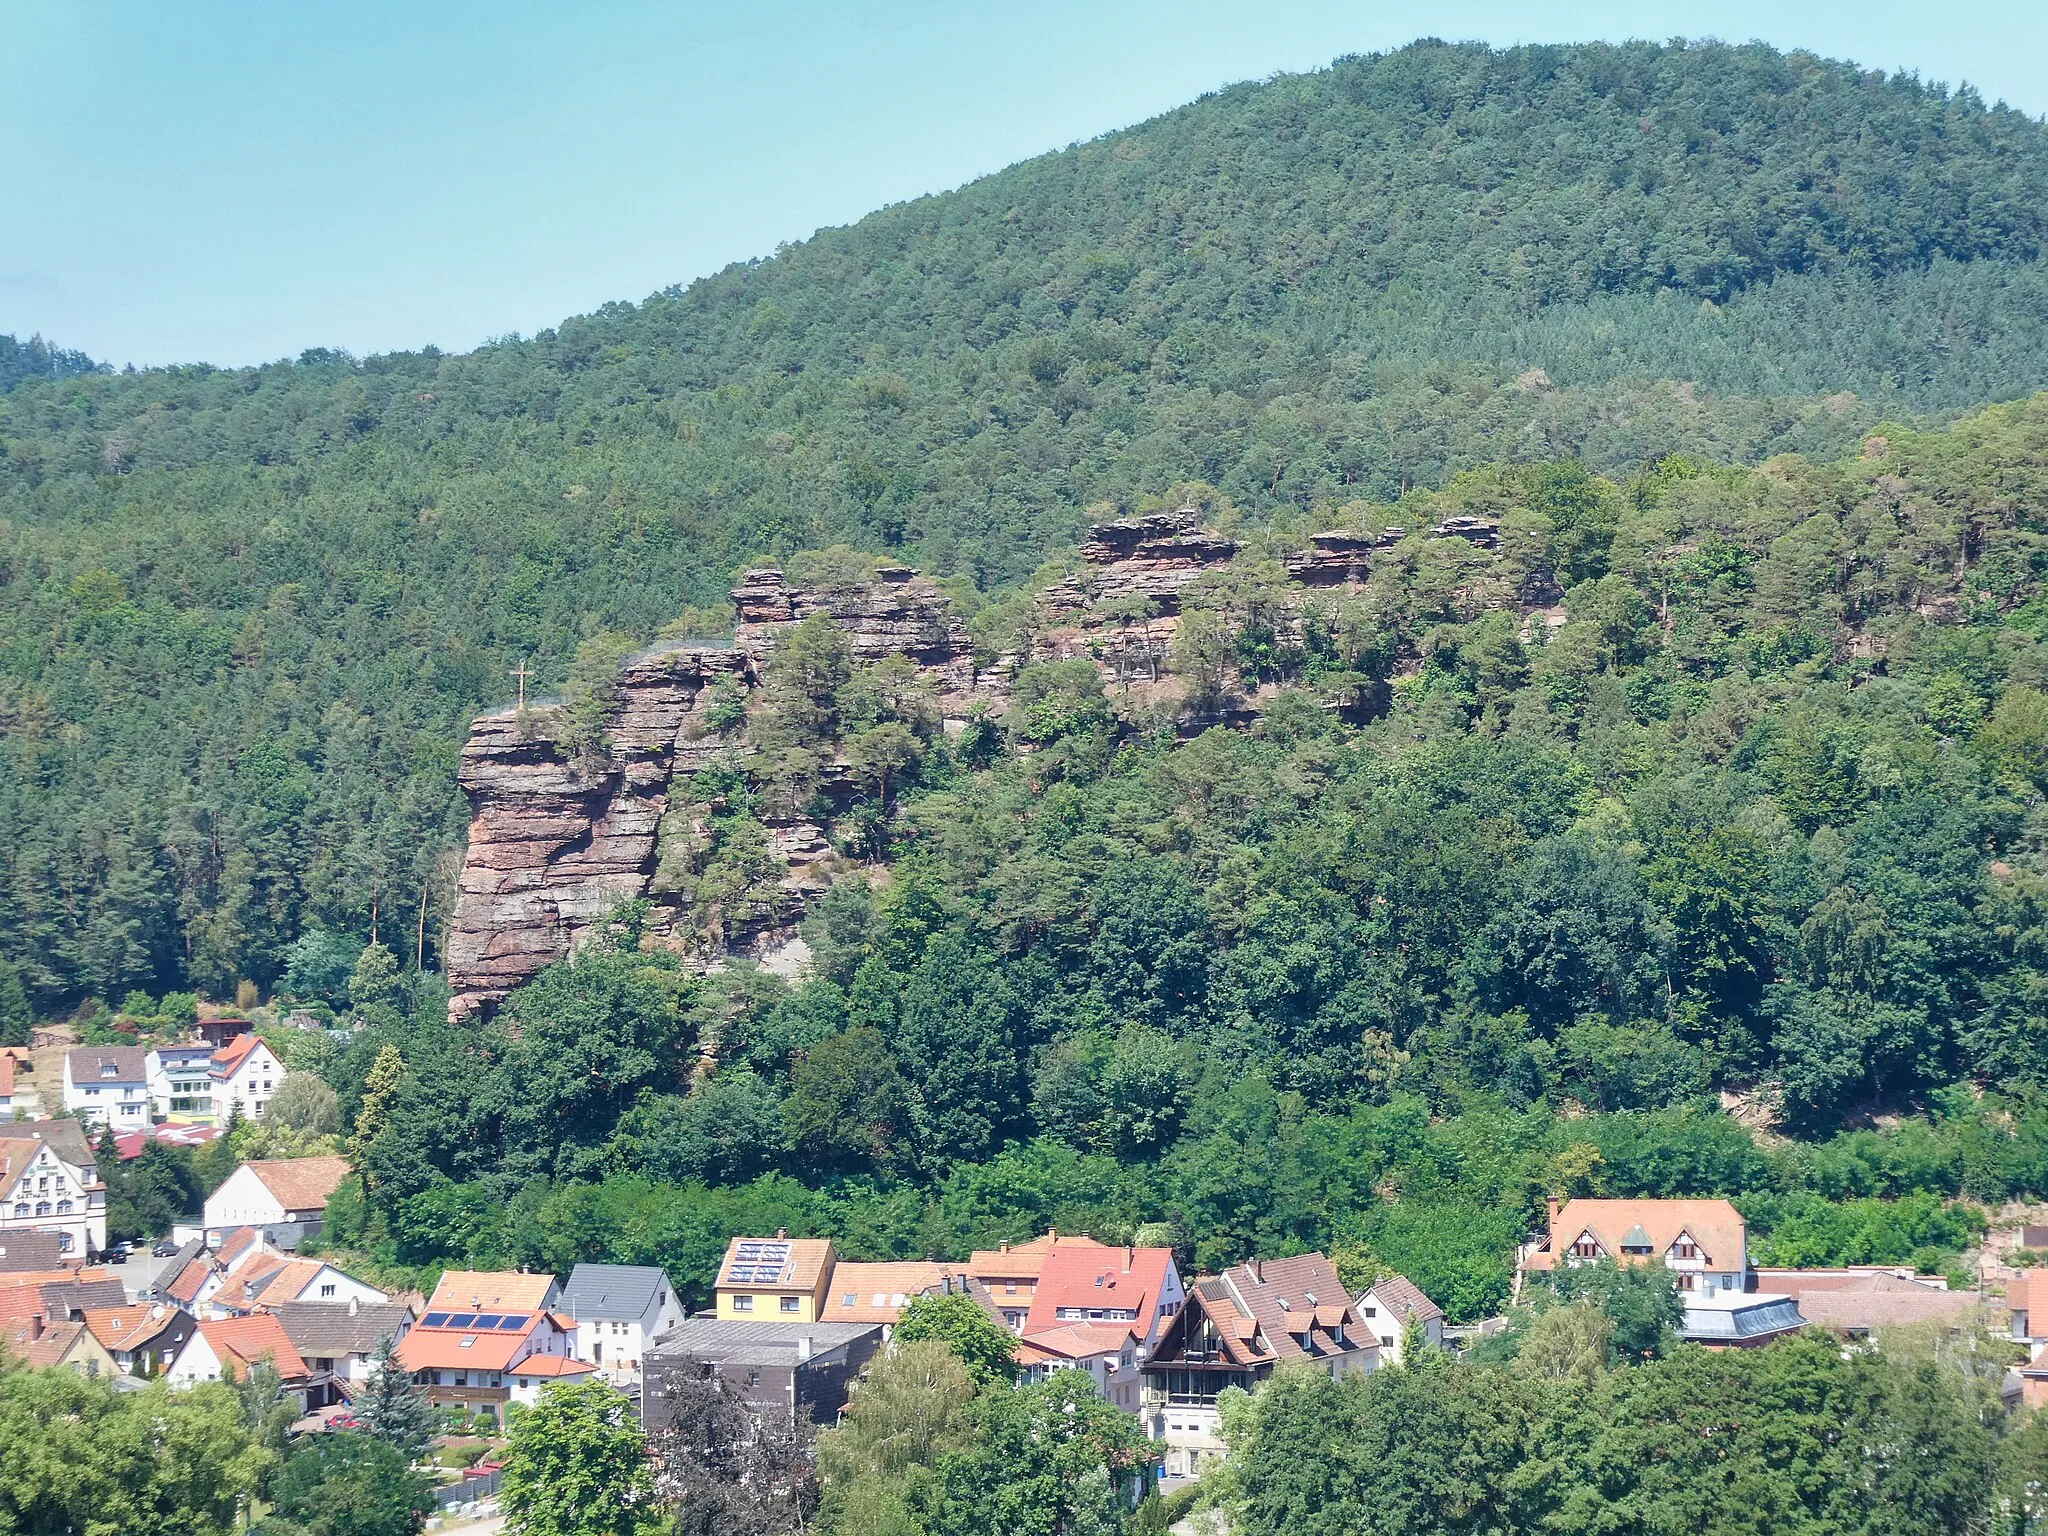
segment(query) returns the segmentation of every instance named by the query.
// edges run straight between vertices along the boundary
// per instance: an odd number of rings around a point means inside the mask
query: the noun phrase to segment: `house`
[[[28,1230],[0,1231],[0,1282],[11,1274],[57,1270],[64,1267],[65,1250],[57,1233]]]
[[[1395,1274],[1381,1279],[1354,1298],[1354,1310],[1364,1326],[1379,1339],[1381,1364],[1400,1365],[1410,1328],[1415,1329],[1418,1340],[1427,1346],[1441,1348],[1443,1333],[1443,1311],[1407,1278]]]
[[[822,1320],[839,1323],[880,1323],[886,1340],[910,1300],[924,1294],[941,1292],[964,1277],[963,1266],[924,1261],[888,1262],[859,1262],[839,1261],[831,1271]]]
[[[1185,1302],[1185,1293],[1170,1248],[1114,1247],[1094,1243],[1053,1247],[1046,1253],[1022,1330],[1026,1340],[1070,1324],[1104,1324],[1124,1327],[1135,1340],[1138,1358],[1144,1360],[1164,1323],[1172,1318]]]
[[[31,1112],[40,1107],[39,1097],[25,1081],[31,1069],[29,1059],[17,1047],[0,1047],[0,1119],[10,1119],[16,1111]]]
[[[533,1383],[584,1372],[550,1361],[549,1357],[576,1365],[570,1346],[573,1323],[550,1312],[559,1290],[554,1276],[504,1272],[451,1271],[443,1275],[421,1316],[399,1344],[399,1359],[433,1405],[489,1406],[500,1411],[521,1389],[537,1396],[538,1387],[518,1388],[519,1376]]]
[[[1051,1229],[1043,1236],[1019,1244],[1001,1243],[997,1249],[973,1251],[965,1268],[966,1276],[986,1291],[1004,1322],[1019,1334],[1023,1332],[1040,1275],[1049,1256],[1063,1249],[1104,1249],[1108,1246],[1085,1234],[1066,1237]]]
[[[1016,1358],[1025,1380],[1042,1380],[1064,1368],[1080,1369],[1090,1375],[1104,1399],[1136,1417],[1140,1410],[1139,1353],[1135,1337],[1121,1324],[1072,1323],[1026,1335],[1016,1347]]]
[[[1982,1303],[1974,1291],[1951,1291],[1943,1278],[1918,1276],[1908,1267],[1853,1266],[1826,1270],[1760,1269],[1751,1272],[1758,1294],[1781,1294],[1792,1299],[1806,1324],[1827,1328],[1848,1338],[1865,1338],[1885,1328],[1929,1324],[1956,1330],[1975,1323]]]
[[[106,1239],[106,1188],[83,1126],[73,1119],[0,1123],[0,1244],[13,1236],[34,1233],[54,1234],[64,1255],[79,1262],[104,1247]]]
[[[195,1319],[181,1309],[161,1303],[140,1303],[128,1305],[89,1308],[84,1311],[83,1323],[124,1374],[147,1378],[165,1374],[197,1326]]]
[[[326,1202],[350,1171],[347,1160],[337,1155],[282,1160],[250,1161],[238,1168],[206,1199],[203,1218],[209,1237],[238,1226],[266,1227],[297,1222],[315,1228],[323,1220]]]
[[[228,1270],[207,1297],[207,1310],[215,1317],[238,1315],[291,1303],[324,1304],[334,1306],[387,1304],[389,1295],[320,1260],[296,1258],[265,1251]]]
[[[1274,1260],[1254,1260],[1194,1282],[1185,1305],[1166,1324],[1154,1348],[1141,1366],[1140,1416],[1149,1438],[1166,1444],[1165,1473],[1170,1476],[1193,1476],[1226,1454],[1216,1407],[1218,1394],[1230,1386],[1252,1391],[1282,1363],[1305,1362],[1340,1376],[1374,1370],[1382,1357],[1377,1335],[1357,1313],[1332,1263],[1319,1253]]]
[[[685,1321],[687,1314],[665,1272],[656,1267],[577,1264],[552,1309],[573,1322],[572,1355],[602,1370],[616,1386],[639,1385],[645,1348],[661,1334]]]
[[[366,1304],[352,1301],[345,1304],[286,1302],[268,1309],[282,1327],[294,1350],[308,1366],[313,1409],[341,1400],[353,1400],[369,1380],[386,1338],[402,1342],[416,1318],[411,1305],[402,1303]]]
[[[65,1052],[63,1075],[63,1103],[84,1125],[95,1126],[111,1124],[118,1130],[145,1126],[151,1121],[146,1053],[141,1046],[125,1047],[81,1047]]]
[[[147,1053],[145,1065],[153,1114],[160,1120],[212,1125],[213,1121],[213,1060],[216,1048],[204,1043],[158,1046]]]
[[[61,1271],[0,1276],[0,1352],[37,1368],[69,1368],[91,1377],[120,1375],[120,1366],[91,1333],[81,1317],[73,1317],[68,1299],[61,1296],[53,1302],[48,1292],[68,1282],[68,1272]]]
[[[201,1002],[200,1016],[194,1028],[201,1039],[217,1050],[252,1032],[253,1026],[250,1020],[232,1012],[222,1010],[219,1006]]]
[[[247,1380],[256,1366],[264,1363],[277,1371],[283,1392],[296,1399],[301,1412],[307,1411],[313,1386],[310,1369],[293,1347],[281,1323],[271,1314],[259,1313],[244,1317],[200,1321],[173,1361],[166,1378],[173,1387],[189,1387],[206,1381]]]
[[[656,1341],[646,1356],[641,1412],[646,1431],[657,1434],[672,1422],[672,1394],[682,1382],[709,1372],[735,1388],[756,1417],[788,1427],[822,1427],[834,1424],[847,1403],[854,1381],[883,1345],[880,1324],[785,1321],[726,1321],[701,1318],[688,1320]]]
[[[727,1321],[773,1320],[787,1322],[814,1322],[820,1320],[836,1253],[828,1239],[790,1239],[781,1231],[773,1239],[734,1237],[727,1247],[716,1288],[716,1316]]]
[[[1747,1290],[1746,1226],[1740,1212],[1726,1199],[1575,1199],[1560,1205],[1554,1197],[1549,1205],[1549,1228],[1543,1239],[1525,1246],[1518,1261],[1523,1274],[1610,1259],[1619,1264],[1660,1264],[1674,1271],[1680,1291]]]
[[[530,1354],[511,1369],[508,1375],[510,1401],[529,1407],[536,1405],[541,1391],[553,1381],[580,1379],[599,1374],[599,1368],[593,1364],[567,1355]]]
[[[236,1111],[247,1119],[260,1119],[285,1074],[281,1061],[259,1035],[243,1032],[215,1051],[209,1061],[211,1113],[219,1123],[226,1124]]]

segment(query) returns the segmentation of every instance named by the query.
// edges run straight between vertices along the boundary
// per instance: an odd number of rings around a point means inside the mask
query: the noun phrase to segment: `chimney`
[[[40,1340],[44,1333],[45,1323],[44,1315],[40,1312],[32,1314],[29,1323],[30,1342]]]
[[[1133,1268],[1135,1247],[1127,1244],[1124,1250],[1123,1269],[1127,1274]]]
[[[360,1307],[360,1298],[356,1295],[351,1295],[348,1305],[348,1315],[354,1317],[359,1315]]]
[[[1255,1282],[1264,1283],[1262,1258],[1254,1257],[1249,1262],[1249,1267]]]
[[[1547,1233],[1554,1242],[1560,1209],[1560,1203],[1557,1195],[1553,1194],[1548,1197],[1548,1224]]]
[[[776,1240],[783,1240],[787,1238],[786,1228],[778,1228],[776,1234]]]
[[[1009,1253],[1010,1245],[1009,1240],[1004,1240],[999,1243],[999,1252],[1005,1254]]]
[[[809,1361],[813,1353],[813,1341],[810,1335],[800,1335],[796,1342],[797,1362],[801,1364]]]

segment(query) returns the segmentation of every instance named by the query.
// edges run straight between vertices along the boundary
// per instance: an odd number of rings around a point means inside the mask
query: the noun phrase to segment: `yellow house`
[[[836,1258],[829,1239],[790,1239],[780,1231],[773,1239],[736,1237],[731,1240],[720,1269],[716,1291],[718,1319],[728,1321],[816,1322],[820,1319]]]

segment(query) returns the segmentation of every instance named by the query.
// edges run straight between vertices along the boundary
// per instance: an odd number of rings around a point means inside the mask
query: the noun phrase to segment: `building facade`
[[[146,1127],[152,1119],[146,1053],[141,1046],[127,1047],[81,1047],[66,1052],[64,1059],[63,1104],[83,1123],[93,1128],[111,1124],[117,1131]]]
[[[656,1267],[577,1264],[562,1289],[553,1309],[571,1323],[572,1353],[622,1388],[640,1384],[646,1349],[657,1337],[684,1322],[687,1314],[665,1272]]]
[[[80,1122],[56,1120],[28,1122],[0,1122],[0,1242],[10,1233],[47,1233],[55,1236],[62,1256],[79,1262],[102,1249],[106,1241],[106,1188]]]
[[[1726,1199],[1574,1199],[1563,1204],[1550,1200],[1548,1232],[1522,1250],[1519,1263],[1523,1273],[1545,1273],[1558,1268],[1610,1260],[1621,1265],[1655,1264],[1672,1270],[1682,1293],[1748,1289],[1749,1268],[1744,1218]]]

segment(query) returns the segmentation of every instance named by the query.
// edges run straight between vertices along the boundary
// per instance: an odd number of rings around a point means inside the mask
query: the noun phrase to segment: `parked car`
[[[179,1250],[181,1245],[169,1239],[164,1239],[157,1242],[151,1247],[151,1255],[158,1258],[166,1258],[174,1256]]]
[[[109,1265],[125,1265],[128,1260],[130,1250],[128,1245],[124,1244],[104,1251],[101,1255],[101,1263]]]

